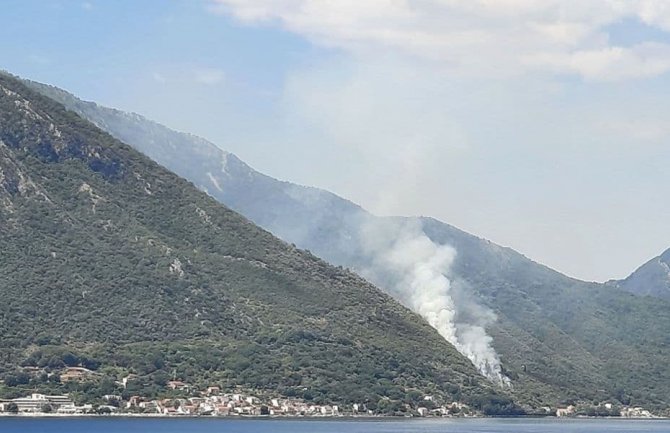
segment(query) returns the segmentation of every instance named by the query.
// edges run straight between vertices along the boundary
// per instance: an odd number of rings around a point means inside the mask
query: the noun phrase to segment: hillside
[[[622,281],[614,282],[617,286],[636,295],[656,297],[670,300],[670,248],[659,256],[652,259],[640,267],[628,277]]]
[[[670,355],[670,341],[666,335],[670,325],[670,311],[665,303],[637,297],[608,285],[582,282],[568,277],[530,260],[518,253],[464,233],[437,220],[423,219],[424,228],[432,240],[451,243],[460,253],[452,271],[476,290],[482,302],[496,311],[498,326],[491,328],[496,348],[501,354],[504,363],[514,375],[519,374],[519,389],[532,392],[556,390],[567,398],[602,398],[605,394],[620,401],[664,407],[670,398],[670,374],[663,366]]]
[[[367,401],[370,408],[381,411],[402,410],[406,402],[415,405],[426,393],[448,401],[460,399],[493,412],[511,407],[511,401],[480,379],[472,365],[420,318],[351,272],[336,268],[308,253],[286,244],[134,150],[11,77],[2,74],[0,84],[0,274],[4,275],[0,284],[0,371],[6,382],[0,393],[6,397],[45,387],[94,396],[113,388],[113,381],[131,373],[139,376],[127,392],[158,394],[170,376],[201,386],[210,384],[276,392],[312,401],[349,403]],[[48,376],[20,381],[21,367],[38,367],[54,373],[76,364],[97,370],[98,385],[51,382]]]
[[[234,156],[201,139],[171,130],[141,117],[83,102],[61,90],[31,82],[34,87],[59,100],[67,106],[172,170],[189,179],[209,194],[285,240],[307,249],[332,263],[352,268],[427,318],[435,317],[434,306],[449,312],[452,318],[435,325],[451,341],[486,373],[495,378],[497,373],[511,380],[515,394],[537,406],[577,400],[610,400],[663,408],[670,404],[670,372],[664,367],[670,360],[670,349],[667,331],[670,327],[670,304],[635,297],[615,286],[587,283],[570,278],[532,261],[517,252],[471,235],[445,223],[429,218],[380,218],[370,214],[358,206],[329,192],[276,180],[255,171]],[[425,293],[405,277],[425,263],[415,258],[425,253],[429,263],[438,263],[431,271],[439,291]],[[421,254],[398,263],[399,250],[413,250],[418,246]],[[422,303],[423,296],[437,302]]]

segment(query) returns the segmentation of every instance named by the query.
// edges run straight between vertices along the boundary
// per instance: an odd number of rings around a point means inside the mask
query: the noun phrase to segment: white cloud
[[[615,80],[660,75],[670,70],[670,45],[649,40],[632,48],[611,45],[607,27],[627,19],[632,19],[664,31],[670,31],[670,2],[662,0],[589,0],[575,1],[553,0],[427,0],[423,1],[389,0],[342,0],[334,1],[312,0],[213,0],[212,11],[231,14],[246,23],[273,23],[308,38],[316,43],[361,53],[382,49],[394,50],[435,61],[442,65],[464,73],[489,75],[516,74],[539,69],[562,74],[575,74],[591,80]]]
[[[577,73],[586,79],[593,80],[616,81],[631,78],[637,78],[650,77],[662,74],[670,70],[670,45],[648,42],[628,48],[620,47],[607,47],[600,49],[575,51],[570,53],[549,53],[527,58],[526,64],[544,67],[559,73]]]
[[[577,277],[599,280],[620,277],[667,244],[670,234],[666,219],[670,207],[657,196],[670,179],[664,163],[670,156],[670,148],[663,145],[670,132],[665,121],[670,110],[667,77],[651,80],[670,71],[670,0],[405,0],[214,0],[211,8],[248,24],[274,26],[298,34],[317,45],[337,49],[311,50],[288,68],[277,91],[279,104],[268,128],[259,128],[260,158],[248,160],[262,170],[281,178],[330,189],[380,214],[431,215],[499,243],[516,248],[532,258]]]

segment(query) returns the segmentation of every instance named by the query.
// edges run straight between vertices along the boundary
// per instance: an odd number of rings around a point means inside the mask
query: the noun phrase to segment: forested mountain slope
[[[397,410],[429,393],[445,400],[461,399],[481,408],[494,396],[502,408],[510,400],[481,379],[471,364],[419,317],[353,273],[331,265],[280,240],[128,146],[11,77],[0,75],[0,298],[0,375],[13,375],[21,365],[57,369],[74,364],[95,368],[105,377],[116,379],[134,372],[144,386],[135,391],[157,393],[169,376],[200,385],[215,384],[276,392],[312,400],[346,403],[365,401],[375,410]],[[12,389],[0,387],[4,394],[12,394]]]
[[[447,299],[443,306],[454,318],[449,325],[460,350],[476,360],[480,349],[494,364],[498,356],[500,372],[511,380],[515,392],[521,399],[540,405],[579,400],[618,400],[623,403],[640,404],[662,408],[670,404],[670,371],[665,367],[670,360],[670,303],[634,297],[616,286],[587,283],[570,278],[532,261],[511,249],[502,247],[431,218],[380,218],[370,214],[358,206],[329,192],[279,181],[257,172],[234,156],[197,137],[173,131],[139,116],[81,101],[62,90],[36,83],[29,84],[64,103],[68,107],[177,173],[187,178],[214,197],[285,240],[307,249],[332,263],[352,268],[426,317],[436,312],[415,301],[426,294],[405,279],[421,262],[414,257],[397,264],[398,252],[418,245],[434,257],[440,257],[440,268],[431,271],[444,274],[449,281],[441,281],[441,292],[427,294],[430,299]],[[453,248],[453,258],[449,260],[448,248]],[[479,335],[474,340],[467,335]]]

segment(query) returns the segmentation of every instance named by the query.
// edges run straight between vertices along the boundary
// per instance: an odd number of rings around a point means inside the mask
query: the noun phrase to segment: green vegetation
[[[612,285],[582,282],[568,277],[530,260],[511,249],[503,248],[432,219],[423,219],[424,229],[434,241],[451,244],[459,251],[452,270],[459,283],[469,285],[497,315],[497,323],[489,329],[508,375],[513,379],[516,394],[521,400],[533,402],[533,406],[555,405],[564,400],[587,402],[617,401],[622,405],[642,406],[659,411],[670,406],[670,371],[667,367],[670,355],[670,303],[661,300],[634,296]]]
[[[434,395],[445,401],[460,399],[478,408],[517,410],[510,399],[478,376],[471,364],[416,315],[352,273],[331,266],[307,252],[284,243],[153,162],[52,101],[32,91],[11,77],[0,76],[0,287],[0,374],[4,380],[0,395],[6,397],[36,389],[71,393],[80,400],[95,399],[119,388],[115,382],[130,373],[139,376],[124,392],[154,395],[163,392],[166,381],[174,377],[195,384],[277,391],[317,402],[364,403],[374,407],[384,400],[392,410],[398,402],[412,401],[414,393]],[[61,382],[59,375],[67,366],[83,366],[96,372],[89,380]],[[37,367],[41,374],[28,377],[29,367]]]
[[[635,298],[619,288],[660,295],[667,286],[667,273],[662,264],[670,263],[668,252],[649,262],[622,284],[595,284],[574,280],[530,260],[509,248],[503,248],[434,219],[422,218],[418,220],[432,241],[453,246],[458,253],[449,274],[455,285],[465,286],[477,301],[489,307],[498,318],[488,329],[507,375],[512,379],[515,396],[535,407],[560,405],[567,401],[589,403],[603,401],[661,409],[670,406],[670,369],[665,368],[670,358],[670,305],[669,301]],[[202,139],[173,131],[140,117],[81,101],[64,91],[29,81],[30,86],[62,102],[68,107],[177,173],[208,189],[217,199],[290,242],[295,242],[333,263],[363,270],[371,257],[357,237],[361,226],[380,227],[391,219],[374,217],[352,203],[327,192],[278,181],[255,171],[236,158]]]

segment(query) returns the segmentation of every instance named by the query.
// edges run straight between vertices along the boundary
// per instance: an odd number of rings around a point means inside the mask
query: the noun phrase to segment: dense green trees
[[[354,269],[365,269],[371,257],[357,237],[361,227],[381,227],[392,221],[412,222],[422,226],[424,231],[434,242],[453,246],[458,252],[449,273],[455,288],[464,286],[481,303],[490,308],[497,318],[490,326],[494,346],[501,356],[505,373],[514,382],[514,392],[523,400],[533,402],[534,406],[555,405],[563,399],[614,399],[624,404],[652,405],[658,408],[670,406],[670,369],[665,368],[669,357],[670,304],[666,301],[634,297],[622,291],[617,283],[595,284],[574,280],[532,261],[511,249],[501,247],[431,218],[374,217],[356,205],[325,191],[282,182],[257,172],[232,155],[197,137],[173,131],[143,118],[82,101],[57,88],[29,82],[30,86],[59,101],[170,169],[208,190],[217,199],[273,232],[316,252],[319,256]],[[663,261],[667,262],[669,252],[649,262],[631,284],[644,292],[664,287],[665,272]]]
[[[0,169],[4,175],[0,191],[0,295],[0,375],[16,382],[0,391],[7,396],[36,384],[39,389],[69,391],[81,401],[100,398],[107,391],[156,395],[165,391],[166,379],[175,376],[198,387],[214,384],[277,392],[318,402],[401,401],[408,390],[433,394],[445,400],[497,394],[485,381],[472,381],[477,374],[471,364],[417,316],[352,273],[332,267],[312,255],[284,243],[218,203],[194,187],[53,102],[30,91],[11,78],[2,76],[0,98]],[[84,382],[54,380],[68,366],[83,366],[96,372]],[[41,375],[28,382],[16,372],[19,365],[56,373],[44,381]],[[124,391],[110,384],[131,372],[137,376]]]

